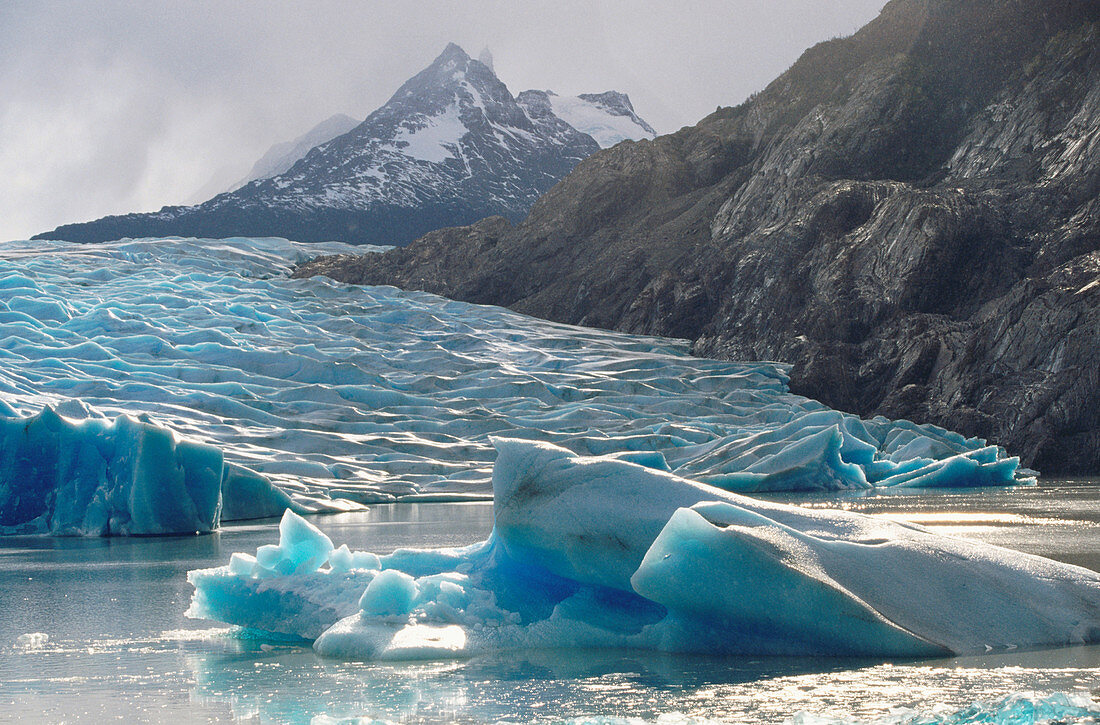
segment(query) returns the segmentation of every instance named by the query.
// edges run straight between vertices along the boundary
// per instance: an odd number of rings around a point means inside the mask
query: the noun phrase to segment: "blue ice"
[[[133,417],[68,419],[49,406],[33,416],[19,417],[8,407],[0,407],[0,531],[7,533],[43,533],[92,536],[196,533],[214,531],[228,508],[236,519],[277,515],[294,506],[286,494],[255,473],[224,462],[221,449],[207,444],[179,439],[171,430],[155,424],[145,416]],[[70,404],[63,411],[85,412]]]
[[[489,651],[552,647],[623,647],[673,651],[742,654],[921,657],[1100,642],[1100,573],[984,544],[941,536],[919,527],[843,511],[804,508],[753,499],[612,456],[581,456],[550,443],[494,438],[498,456],[493,470],[494,528],[488,541],[461,549],[401,550],[381,557],[362,556],[363,568],[347,566],[358,553],[342,554],[340,565],[320,560],[321,551],[334,551],[313,533],[308,566],[295,566],[293,573],[248,568],[259,556],[188,574],[195,591],[188,615],[311,640],[319,654],[362,659],[416,659],[467,656]],[[296,546],[299,519],[288,513],[277,550]]]

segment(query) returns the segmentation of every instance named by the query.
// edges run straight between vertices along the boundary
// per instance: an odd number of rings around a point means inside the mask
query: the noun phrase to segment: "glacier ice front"
[[[227,510],[235,519],[273,516],[295,506],[286,494],[256,474],[224,462],[221,450],[211,445],[178,439],[172,431],[151,422],[145,415],[138,419],[123,415],[113,420],[98,418],[70,420],[48,406],[32,417],[18,417],[10,408],[0,409],[0,532],[98,536],[194,533],[214,531]]]
[[[938,535],[920,527],[847,512],[804,508],[755,500],[611,455],[582,457],[553,444],[497,438],[494,472],[494,529],[488,541],[460,549],[400,550],[384,556],[338,549],[309,523],[287,512],[278,546],[262,547],[255,557],[236,553],[228,566],[189,572],[195,591],[188,615],[308,640],[323,655],[370,659],[408,659],[465,656],[493,650],[559,647],[622,647],[708,653],[914,657],[1100,642],[1100,574],[1030,555]]]
[[[344,244],[303,245],[276,239],[152,239],[85,245],[41,241],[0,244],[0,398],[27,416],[49,405],[75,418],[90,408],[109,416],[145,414],[185,438],[219,447],[226,461],[275,484],[305,511],[404,499],[489,497],[494,434],[550,442],[582,455],[615,455],[738,492],[1017,484],[1018,461],[994,446],[931,426],[877,418],[865,421],[788,392],[786,366],[767,362],[740,363],[692,358],[686,342],[558,325],[509,312],[386,287],[353,287],[325,279],[291,280],[286,276],[295,261],[310,254],[352,251]],[[221,518],[241,518],[227,497]]]

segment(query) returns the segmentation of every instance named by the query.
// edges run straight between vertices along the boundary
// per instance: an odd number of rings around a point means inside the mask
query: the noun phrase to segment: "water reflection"
[[[460,662],[388,664],[326,661],[313,657],[308,650],[244,650],[235,654],[193,653],[187,660],[195,681],[191,699],[205,706],[228,704],[238,718],[258,716],[262,721],[305,723],[322,714],[337,721],[359,718],[414,722],[552,722],[587,716],[617,716],[654,720],[673,712],[694,718],[741,722],[784,722],[800,711],[842,718],[873,719],[899,708],[925,711],[961,709],[981,699],[995,699],[1020,691],[1086,691],[1100,684],[1100,646],[992,657],[978,657],[908,663],[883,663],[795,658],[709,658],[620,651],[540,651],[499,654]]]
[[[462,661],[427,663],[363,663],[328,661],[314,657],[310,650],[243,646],[239,653],[193,653],[186,658],[196,683],[191,698],[205,705],[218,702],[230,705],[239,718],[254,715],[280,722],[307,723],[318,713],[338,719],[353,718],[426,721],[455,720],[476,722],[550,720],[594,714],[633,716],[654,719],[668,711],[673,700],[697,713],[705,693],[771,679],[808,676],[823,677],[871,664],[859,661],[773,658],[747,659],[692,657],[614,650],[547,650],[498,654]]]

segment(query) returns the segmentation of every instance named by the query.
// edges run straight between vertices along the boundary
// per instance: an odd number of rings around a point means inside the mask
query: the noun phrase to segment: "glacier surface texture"
[[[335,548],[327,536],[291,511],[284,515],[279,545],[262,546],[254,555],[235,553],[226,567],[189,572],[195,591],[188,615],[306,640],[322,655],[366,659],[447,658],[513,648],[620,647],[706,653],[920,657],[1088,643],[1100,640],[1100,573],[984,544],[937,535],[921,527],[848,512],[806,508],[752,499],[611,456],[580,456],[550,443],[494,438],[498,454],[494,470],[494,530],[487,541],[462,549],[397,551],[384,556]]]
[[[510,312],[386,287],[353,287],[322,278],[289,280],[287,270],[308,255],[351,251],[342,244],[298,244],[277,239],[160,239],[88,245],[40,241],[0,244],[0,397],[13,415],[36,416],[47,406],[81,431],[106,430],[119,415],[143,416],[184,440],[219,448],[225,463],[256,476],[234,480],[235,490],[267,491],[265,482],[274,483],[300,511],[345,510],[373,502],[490,496],[493,435],[550,442],[586,456],[607,454],[737,492],[997,485],[1018,483],[1017,460],[983,441],[908,421],[861,420],[788,392],[786,366],[765,362],[737,363],[691,358],[685,341],[634,336],[549,323]],[[14,523],[13,507],[29,513],[42,498],[47,476],[29,483],[15,465],[5,467],[3,521]],[[266,492],[263,507],[249,508],[247,495],[224,497],[222,519],[279,513]],[[57,527],[73,531],[96,529],[72,501],[55,501]],[[42,453],[58,460],[34,463],[41,468],[80,467],[73,452],[54,446]],[[58,492],[83,496],[74,483]],[[35,487],[25,498],[17,489]]]

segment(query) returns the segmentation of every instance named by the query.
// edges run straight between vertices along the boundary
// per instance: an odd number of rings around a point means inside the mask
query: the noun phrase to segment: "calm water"
[[[464,661],[385,665],[321,660],[310,649],[241,641],[228,636],[225,628],[183,618],[192,591],[184,576],[189,569],[223,564],[233,551],[249,551],[278,539],[274,521],[229,527],[211,536],[161,539],[57,539],[24,537],[0,539],[0,722],[159,722],[241,720],[253,722],[321,723],[359,718],[420,722],[550,721],[606,715],[672,722],[702,718],[735,722],[785,722],[795,717],[824,716],[850,721],[904,722],[910,710],[939,714],[1015,693],[1090,692],[1100,687],[1100,647],[908,663],[807,659],[719,659],[618,651],[510,653]],[[830,505],[922,523],[948,534],[974,538],[1100,570],[1100,481],[1047,482],[1039,488],[935,494],[902,494],[796,501],[811,506]],[[402,546],[433,547],[471,543],[487,536],[493,519],[489,503],[380,505],[367,512],[314,519],[335,541],[382,554]],[[39,648],[19,647],[15,638],[30,631],[48,633],[50,642]]]

